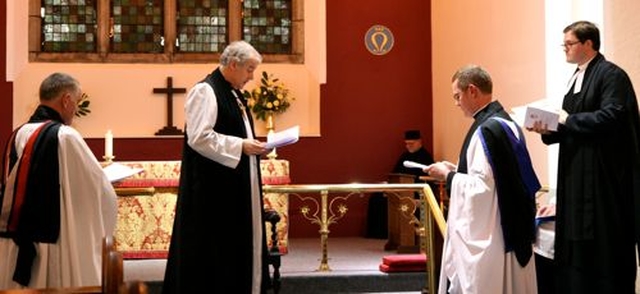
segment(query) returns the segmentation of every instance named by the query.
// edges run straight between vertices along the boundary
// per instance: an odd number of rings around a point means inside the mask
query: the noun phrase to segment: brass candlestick
[[[273,132],[275,128],[274,116],[273,112],[268,112],[266,118],[266,123],[265,125],[268,132]]]
[[[102,158],[104,159],[104,163],[107,164],[104,166],[111,164],[115,158],[115,156],[110,156],[104,155]]]
[[[269,112],[266,117],[266,122],[267,136],[268,136],[274,133],[275,127],[275,123],[274,114],[273,112]],[[274,160],[277,158],[276,148],[274,148],[267,156],[269,159]]]

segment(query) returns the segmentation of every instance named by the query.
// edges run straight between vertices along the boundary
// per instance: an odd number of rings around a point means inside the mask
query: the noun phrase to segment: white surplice
[[[36,255],[32,268],[32,273],[29,288],[89,286],[101,284],[102,244],[103,237],[113,235],[116,223],[117,210],[116,195],[112,185],[108,180],[99,163],[81,136],[74,128],[62,125],[58,132],[59,146],[58,152],[60,180],[60,235],[55,244],[36,243]],[[18,249],[12,239],[0,238],[0,289],[22,288],[11,279],[14,272]],[[42,123],[31,123],[23,126],[16,135],[17,156],[21,156],[26,142],[34,131]],[[13,185],[18,163],[10,173],[5,192],[5,201],[13,192]]]
[[[439,294],[451,293],[455,294],[466,293],[515,294],[519,293],[536,294],[537,289],[534,258],[532,257],[524,268],[520,266],[513,251],[505,254],[505,246],[493,172],[484,151],[477,131],[471,139],[466,155],[468,170],[467,174],[457,172],[452,181],[446,233],[444,242],[441,273],[439,284]],[[447,280],[451,281],[449,290]]]

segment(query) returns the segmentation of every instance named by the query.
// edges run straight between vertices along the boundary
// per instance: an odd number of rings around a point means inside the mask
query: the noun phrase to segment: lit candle
[[[105,135],[105,156],[106,158],[110,158],[113,157],[113,135],[111,130],[109,129]]]

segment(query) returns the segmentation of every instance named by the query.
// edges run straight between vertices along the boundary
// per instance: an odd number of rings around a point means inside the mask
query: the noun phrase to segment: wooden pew
[[[123,272],[123,261],[122,254],[116,250],[112,236],[108,236],[103,239],[102,261],[102,280],[101,285],[77,287],[59,288],[22,289],[0,290],[0,294],[148,294],[148,289],[145,283],[140,281],[131,281],[125,282]]]

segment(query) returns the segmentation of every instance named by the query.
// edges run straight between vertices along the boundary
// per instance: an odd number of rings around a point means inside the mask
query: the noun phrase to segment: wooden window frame
[[[63,53],[41,52],[41,0],[29,0],[29,61],[35,62],[99,63],[207,63],[218,62],[220,53],[198,53],[178,52],[174,44],[177,37],[177,25],[176,21],[177,7],[177,0],[164,0],[164,36],[165,40],[164,53],[109,53],[109,36],[110,0],[97,0],[97,38],[96,42],[97,52],[93,53]],[[262,53],[264,63],[283,63],[302,64],[304,60],[304,16],[303,0],[292,0],[292,27],[291,32],[292,54],[274,54]],[[242,39],[242,1],[229,0],[228,41]]]

